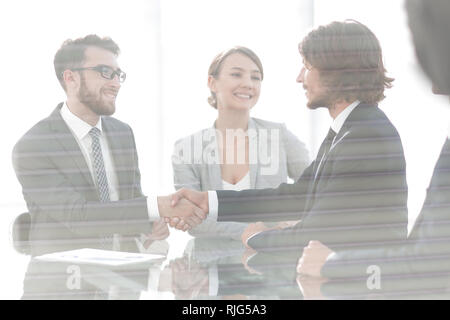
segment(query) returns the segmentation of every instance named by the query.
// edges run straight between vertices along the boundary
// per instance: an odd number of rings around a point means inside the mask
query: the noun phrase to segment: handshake
[[[157,198],[159,214],[170,226],[183,231],[187,231],[196,226],[206,219],[207,215],[209,212],[208,193],[183,188],[173,194],[168,196],[161,196]]]

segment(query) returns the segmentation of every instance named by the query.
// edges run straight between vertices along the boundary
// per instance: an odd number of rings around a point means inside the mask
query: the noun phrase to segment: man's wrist
[[[164,217],[169,217],[171,216],[167,213],[171,211],[169,210],[167,210],[170,205],[170,199],[167,197],[169,196],[158,196],[157,199],[157,205],[159,216],[163,218]]]

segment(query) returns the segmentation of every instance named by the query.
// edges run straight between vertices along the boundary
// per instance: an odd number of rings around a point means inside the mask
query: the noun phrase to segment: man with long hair
[[[385,75],[381,48],[378,40],[368,28],[359,22],[349,20],[342,22],[334,22],[311,31],[298,46],[304,65],[297,79],[306,91],[308,109],[327,108],[333,120],[330,129],[319,150],[317,157],[294,184],[282,184],[278,188],[259,190],[203,192],[182,189],[173,196],[174,202],[185,197],[209,213],[207,219],[221,221],[259,221],[301,220],[293,227],[269,229],[260,223],[244,233],[243,241],[250,247],[259,251],[286,252],[301,255],[301,250],[311,240],[318,239],[335,250],[351,247],[369,247],[381,241],[397,241],[406,237],[407,224],[405,162],[401,141],[397,131],[390,121],[377,105],[384,97],[384,89],[390,87],[393,80]],[[184,221],[171,220],[171,226],[184,227]]]
[[[351,250],[336,252],[320,241],[312,241],[303,251],[297,270],[301,274],[310,276],[327,278],[330,282],[321,286],[323,292],[343,292],[343,285],[349,286],[349,282],[341,281],[345,278],[366,278],[368,269],[373,265],[378,269],[380,292],[386,296],[416,298],[448,298],[448,290],[450,263],[450,248],[449,244],[450,234],[449,220],[450,208],[448,200],[450,196],[450,143],[447,137],[435,166],[422,209],[407,240],[391,246],[382,245],[370,250]],[[408,19],[418,60],[427,76],[432,80],[434,94],[450,95],[450,41],[446,40],[450,31],[450,3],[445,0],[406,0]],[[334,278],[339,278],[341,285],[332,284]],[[364,292],[359,285],[360,294]]]

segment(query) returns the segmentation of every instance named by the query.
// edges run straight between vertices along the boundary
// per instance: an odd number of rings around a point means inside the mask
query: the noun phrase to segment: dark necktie
[[[109,188],[105,170],[103,157],[102,155],[102,151],[99,139],[101,135],[100,130],[94,126],[89,133],[92,139],[92,159],[95,176],[97,180],[97,185],[99,196],[101,202],[105,202],[110,201]]]
[[[331,147],[336,134],[332,128],[330,128],[329,131],[320,148],[316,159],[316,164],[314,176],[314,180],[318,179],[319,173],[320,171]]]

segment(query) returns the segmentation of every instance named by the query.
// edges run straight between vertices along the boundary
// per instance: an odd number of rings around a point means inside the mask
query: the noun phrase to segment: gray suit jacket
[[[136,148],[131,128],[126,124],[110,117],[103,117],[103,129],[106,135],[114,163],[118,180],[119,201],[101,203],[91,175],[79,146],[60,114],[62,102],[52,113],[29,130],[16,144],[13,151],[13,163],[16,174],[22,186],[23,194],[31,216],[31,224],[30,237],[32,254],[78,247],[103,247],[102,242],[116,233],[127,237],[150,232],[151,226],[148,216],[146,197],[142,195]]]
[[[249,160],[251,189],[257,189],[272,188],[288,181],[288,177],[296,181],[310,162],[307,150],[304,143],[288,130],[284,124],[267,121],[250,117],[248,126],[249,142]],[[213,190],[223,190],[221,171],[220,157],[215,127],[214,126],[197,132],[176,142],[172,158],[174,183],[177,190],[183,187],[202,191]],[[248,224],[237,222],[209,223],[205,222],[190,231],[192,235],[198,236],[203,235],[221,235],[239,239],[242,232]]]

